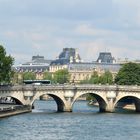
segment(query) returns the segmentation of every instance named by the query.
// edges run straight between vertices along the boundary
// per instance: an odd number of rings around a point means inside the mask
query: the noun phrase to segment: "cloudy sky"
[[[139,59],[140,53],[140,0],[0,0],[0,44],[6,48],[7,53],[14,56],[16,64],[31,60],[32,55],[37,55],[37,54],[45,56],[45,58],[50,59],[55,59],[59,54],[63,48],[68,47],[77,48],[83,60],[88,61],[92,61],[97,59],[99,52],[110,51],[115,58],[120,58]]]

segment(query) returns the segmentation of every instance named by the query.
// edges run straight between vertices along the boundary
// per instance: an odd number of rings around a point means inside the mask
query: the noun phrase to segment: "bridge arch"
[[[7,103],[11,104],[9,103],[19,105],[24,105],[24,104],[21,99],[11,95],[7,95],[9,96],[1,97],[1,100],[3,98],[4,99],[3,104],[4,102]]]
[[[37,94],[33,99],[31,103],[32,107],[35,101],[36,100],[40,97],[44,95],[47,95],[53,98],[57,105],[57,111],[59,112],[63,112],[65,109],[66,103],[62,95],[62,98],[58,93],[58,95],[54,93],[40,93],[42,94]]]
[[[5,91],[1,92],[0,97],[1,98],[5,97],[9,97],[13,98],[13,101],[14,99],[16,103],[20,105],[26,105],[26,100],[25,100],[23,92],[22,93],[19,89],[18,91],[10,91],[12,92],[8,91]]]
[[[127,105],[131,104],[135,106],[135,108],[136,112],[140,112],[140,97],[138,97],[134,95],[126,95],[128,96],[123,96],[117,99],[114,104],[114,107],[120,106],[123,107],[126,105]]]
[[[77,96],[73,99],[72,106],[72,108],[75,102],[76,102],[78,98],[84,95],[89,94],[93,96],[97,101],[99,105],[99,111],[101,112],[105,112],[106,111],[107,103],[106,99],[103,98],[103,97],[96,93],[92,92],[83,92],[85,93],[76,94],[79,96]]]
[[[16,104],[21,105],[25,105],[22,103],[23,102],[18,99],[14,97],[10,97],[15,101]]]

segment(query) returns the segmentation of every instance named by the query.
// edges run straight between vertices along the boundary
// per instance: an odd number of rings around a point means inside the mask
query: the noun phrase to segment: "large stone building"
[[[110,52],[102,52],[100,53],[98,58],[97,61],[93,62],[82,62],[81,58],[76,49],[74,48],[64,48],[56,60],[47,60],[42,56],[36,55],[38,56],[33,56],[31,61],[26,63],[15,66],[15,70],[20,74],[24,72],[32,72],[36,73],[36,79],[42,79],[43,77],[43,73],[46,71],[50,72],[53,76],[53,73],[59,70],[64,69],[68,69],[69,72],[71,76],[70,79],[71,82],[79,82],[88,78],[90,78],[94,71],[95,73],[95,71],[99,74],[97,75],[102,75],[105,71],[109,71],[115,76],[121,67],[121,64],[117,63],[114,62],[116,62],[114,56],[113,58]]]
[[[77,51],[73,48],[64,48],[62,53],[60,53],[59,57],[50,64],[49,70],[52,74],[56,71],[62,69],[68,69],[69,72],[71,76],[70,79],[71,82],[81,82],[79,81],[84,80],[90,78],[94,71],[95,71],[99,74],[97,75],[102,75],[105,71],[109,71],[115,76],[119,70],[121,66],[122,65],[118,64],[115,63],[116,61],[114,57],[113,58],[110,52],[102,52],[100,53],[98,58],[97,61],[93,62],[82,62],[80,56]]]
[[[80,63],[81,61],[81,60],[80,56],[75,48],[64,48],[62,52],[60,54],[58,58],[58,59],[55,60],[51,62],[50,66],[49,67],[49,71],[53,73],[58,70],[63,69],[67,69],[69,64],[72,63]]]
[[[52,61],[53,60],[47,60],[43,57],[45,56],[36,55],[38,56],[32,56],[32,60],[28,62],[15,66],[14,67],[15,71],[19,74],[19,78],[20,78],[22,73],[25,72],[34,72],[36,75],[36,79],[42,79],[43,77],[43,72],[48,71],[49,71],[49,66]]]
[[[106,63],[98,63],[92,62],[94,63],[73,63],[69,64],[68,70],[71,75],[71,79],[70,80],[75,82],[79,82],[86,79],[89,79],[94,72],[97,72],[100,77],[105,71],[110,71],[112,74],[114,78],[115,76],[118,72],[121,67],[121,65],[120,64]]]

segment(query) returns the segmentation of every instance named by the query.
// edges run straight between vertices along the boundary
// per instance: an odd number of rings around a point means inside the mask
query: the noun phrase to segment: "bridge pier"
[[[106,112],[113,113],[115,110],[114,105],[114,101],[116,98],[116,91],[108,91],[107,94],[106,99],[107,97],[107,103]]]
[[[99,110],[99,112],[106,112],[106,109],[104,107],[100,107]]]
[[[64,110],[62,111],[67,112],[72,112],[72,104],[71,106],[72,101],[72,97],[66,97],[68,98],[64,97],[66,98],[66,103],[64,107]]]
[[[136,111],[136,112],[140,112],[140,100],[138,99],[137,98],[135,103]]]
[[[72,108],[69,106],[65,106],[63,112],[72,112]]]
[[[106,108],[106,112],[113,113],[115,111],[114,106],[113,100],[115,100],[113,98],[109,98],[108,101],[107,107]]]
[[[72,102],[75,92],[75,90],[65,90],[64,95],[66,102],[65,107],[64,105],[64,110],[62,111],[67,112],[72,112]]]

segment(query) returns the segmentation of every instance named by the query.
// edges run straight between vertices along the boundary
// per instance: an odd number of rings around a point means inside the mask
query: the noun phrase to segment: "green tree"
[[[99,82],[99,77],[97,72],[95,71],[91,76],[90,80],[89,78],[89,83],[94,84],[98,84]]]
[[[90,101],[90,100],[94,101],[92,100],[96,100],[94,96],[95,95],[89,94],[86,95],[86,100]]]
[[[99,81],[99,83],[104,84],[113,84],[113,77],[111,72],[109,71],[105,71],[105,73],[104,74],[100,76]]]
[[[12,83],[15,84],[19,83],[18,74],[19,73],[15,72],[13,74]]]
[[[10,83],[12,78],[13,74],[12,66],[14,62],[14,60],[11,56],[7,56],[6,53],[5,49],[1,44],[0,47],[0,81],[1,85],[3,83]]]
[[[99,77],[97,72],[95,70],[89,79],[87,79],[80,81],[80,84],[98,84],[99,82]]]
[[[23,75],[23,80],[35,80],[36,78],[36,74],[32,72],[24,72]]]
[[[132,63],[126,63],[128,64],[124,64],[123,66],[119,71],[115,78],[115,83],[121,85],[140,85],[140,64]]]
[[[99,83],[104,84],[108,84],[106,83],[111,84],[113,83],[113,77],[111,73],[112,72],[106,71],[103,75],[100,76],[99,77],[97,72],[95,72],[92,74],[90,79],[87,79],[80,82],[82,84],[101,84]]]
[[[47,71],[43,73],[43,79],[46,80],[52,80],[52,74],[49,72]]]
[[[68,83],[70,78],[70,75],[67,69],[62,69],[64,70],[59,70],[54,73],[53,81],[56,83],[65,84],[63,83]]]

